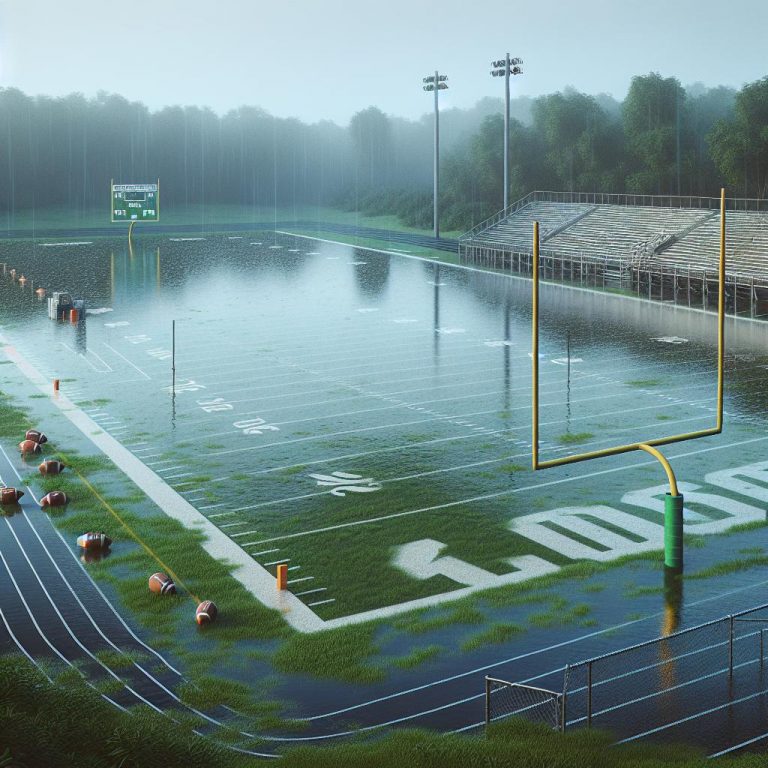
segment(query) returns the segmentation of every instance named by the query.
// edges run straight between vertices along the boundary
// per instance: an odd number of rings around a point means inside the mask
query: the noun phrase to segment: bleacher
[[[699,210],[674,209],[640,206],[599,205],[585,217],[546,242],[546,249],[565,255],[598,255],[625,261],[651,254],[656,247],[701,220],[707,213]]]
[[[522,207],[509,216],[473,237],[473,242],[491,246],[509,247],[513,250],[529,251],[531,247],[533,222],[538,220],[540,227],[540,237],[543,241],[552,232],[591,210],[594,206],[583,204],[564,203],[540,201],[533,201]]]
[[[716,272],[718,264],[720,219],[716,201],[706,198],[686,198],[689,207],[640,204],[632,204],[623,196],[566,194],[534,192],[514,207],[510,214],[498,221],[499,215],[485,229],[480,226],[460,239],[460,248],[476,248],[528,253],[531,249],[532,223],[539,220],[541,253],[566,258],[590,257],[641,269],[676,268],[698,272]],[[727,211],[727,272],[731,275],[760,278],[764,284],[768,279],[768,213]],[[651,198],[641,198],[643,203]],[[734,201],[735,206],[744,201]]]
[[[768,278],[768,213],[728,212],[726,216],[727,227],[726,256],[727,269],[729,273],[752,277]],[[689,267],[693,270],[713,272],[718,269],[720,228],[719,216],[715,216],[690,232],[684,237],[654,256],[652,261],[657,264],[674,265],[684,269]]]

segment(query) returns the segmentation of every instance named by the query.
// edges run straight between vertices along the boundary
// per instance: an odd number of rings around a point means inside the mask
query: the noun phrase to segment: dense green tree
[[[349,130],[355,150],[359,183],[360,187],[371,189],[378,186],[387,186],[389,182],[389,175],[392,159],[392,135],[390,121],[382,111],[372,106],[355,114],[350,121]]]
[[[736,90],[726,87],[707,88],[699,83],[686,87],[687,121],[691,134],[691,141],[689,161],[690,167],[689,193],[699,195],[710,195],[722,185],[724,179],[713,159],[709,143],[709,136],[715,125],[721,120],[728,119],[733,113],[736,94]]]
[[[550,174],[551,188],[569,191],[591,191],[613,187],[612,173],[619,162],[621,135],[616,122],[612,120],[593,97],[573,91],[568,91],[538,98],[534,103],[533,112],[534,129],[544,141],[545,165]]]
[[[718,121],[709,136],[712,156],[717,167],[728,183],[741,190],[744,196],[764,198],[768,190],[768,77],[747,85],[736,95],[733,118]]]
[[[657,72],[644,76],[634,77],[623,106],[623,122],[631,169],[626,182],[629,191],[646,194],[678,194],[682,192],[683,157],[688,141],[684,123],[685,91],[676,78],[663,78]]]

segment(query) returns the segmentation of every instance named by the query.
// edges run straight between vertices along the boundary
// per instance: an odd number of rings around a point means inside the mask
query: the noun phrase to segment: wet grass
[[[625,382],[625,385],[640,388],[647,388],[656,387],[663,383],[659,380],[653,379],[640,379],[638,380],[629,380]]]
[[[563,605],[556,605],[549,611],[530,615],[528,618],[530,625],[539,628],[549,628],[574,624],[586,618],[591,610],[590,606],[582,603],[574,606],[567,611]]]
[[[565,433],[560,435],[557,439],[561,444],[569,445],[582,443],[590,439],[594,436],[593,433],[585,432],[580,433]]]
[[[718,563],[693,573],[685,574],[683,578],[691,580],[703,579],[722,576],[752,569],[758,567],[768,566],[768,556],[760,555],[752,555]]]
[[[410,669],[415,668],[427,662],[432,660],[438,656],[443,652],[443,647],[436,645],[429,646],[415,649],[407,656],[392,660],[393,665],[401,669]]]
[[[495,644],[500,644],[508,642],[517,635],[525,632],[525,628],[516,624],[510,623],[497,623],[492,625],[487,629],[479,633],[474,635],[462,643],[461,648],[464,651],[472,651],[485,646]]]
[[[273,663],[276,669],[283,672],[305,674],[315,676],[341,679],[348,682],[363,683],[372,683],[382,681],[385,676],[384,670],[373,665],[373,660],[380,650],[375,642],[377,626],[372,624],[358,626],[351,626],[314,634],[295,634],[282,643],[273,656]]]
[[[393,622],[393,626],[413,634],[422,634],[451,626],[463,624],[467,625],[480,624],[485,620],[485,615],[471,603],[467,602],[459,604],[447,611],[442,611],[436,615],[426,616],[427,611],[412,612],[404,615]]]
[[[178,715],[176,724],[141,707],[129,715],[107,704],[93,691],[78,683],[58,685],[48,683],[32,665],[21,657],[0,657],[0,731],[3,735],[0,765],[43,766],[47,768],[133,768],[160,765],[170,768],[241,768],[261,764],[257,760],[230,750],[226,746],[192,734],[197,718]],[[598,730],[574,729],[562,734],[522,720],[505,720],[489,727],[482,738],[464,735],[447,735],[424,731],[394,731],[374,740],[360,740],[317,747],[308,745],[287,750],[281,764],[289,768],[464,768],[475,765],[497,768],[666,768],[704,768],[709,765],[702,751],[691,747],[645,743],[614,746],[615,737]],[[758,753],[734,758],[726,757],[717,760],[721,768],[756,768],[764,766],[764,755]],[[266,711],[260,722],[267,726],[271,715]],[[286,721],[278,720],[276,726],[286,727]]]

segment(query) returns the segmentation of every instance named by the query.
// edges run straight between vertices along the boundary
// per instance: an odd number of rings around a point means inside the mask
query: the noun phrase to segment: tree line
[[[12,220],[18,211],[59,206],[82,212],[107,205],[108,183],[161,180],[163,206],[232,205],[279,208],[335,205],[371,213],[397,213],[406,224],[428,227],[431,222],[432,114],[415,121],[387,116],[374,106],[356,113],[346,128],[327,121],[308,124],[292,118],[276,118],[261,108],[244,106],[220,116],[207,108],[171,106],[155,111],[115,94],[101,93],[90,99],[78,93],[59,98],[30,96],[12,88],[0,89],[0,213]],[[739,91],[724,87],[682,86],[678,80],[653,73],[633,79],[623,103],[604,95],[592,96],[571,89],[533,99],[513,99],[510,127],[510,200],[514,200],[535,189],[653,194],[714,195],[724,182],[734,195],[763,198],[768,192],[768,77],[745,86]],[[470,110],[450,109],[441,114],[441,214],[444,229],[466,229],[502,207],[503,124],[501,99],[483,99]]]

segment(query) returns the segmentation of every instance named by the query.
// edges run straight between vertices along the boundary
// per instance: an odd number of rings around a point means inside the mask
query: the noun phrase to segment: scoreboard
[[[138,221],[149,222],[159,221],[159,179],[157,183],[137,184],[119,184],[111,183],[111,222],[134,222]]]

